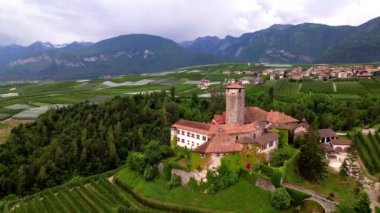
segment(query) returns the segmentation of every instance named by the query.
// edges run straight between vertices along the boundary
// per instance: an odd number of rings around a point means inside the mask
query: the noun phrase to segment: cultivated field
[[[104,100],[108,100],[117,95],[129,95],[164,90],[169,91],[171,87],[175,87],[177,96],[182,96],[191,97],[192,93],[196,92],[202,97],[207,97],[214,93],[218,93],[223,92],[222,85],[227,79],[232,78],[238,79],[243,78],[252,78],[252,75],[238,74],[232,71],[228,74],[222,73],[226,70],[252,70],[259,71],[266,68],[265,66],[252,64],[232,64],[226,64],[191,67],[165,72],[145,74],[136,74],[103,79],[89,79],[55,82],[49,82],[34,84],[19,84],[0,86],[0,93],[7,93],[11,92],[18,93],[20,96],[12,97],[0,97],[0,120],[24,111],[26,107],[38,107],[56,104],[70,104],[82,101],[99,102]],[[267,80],[264,84],[258,85],[247,85],[247,95],[261,92],[268,94],[272,87],[274,98],[283,101],[291,101],[298,97],[303,95],[324,94],[328,94],[330,98],[343,101],[350,100],[359,100],[364,95],[373,98],[380,98],[380,79],[372,80],[365,79],[354,81],[338,81],[334,82],[330,81],[325,82],[309,80],[294,82],[284,79],[279,80]],[[198,89],[195,84],[204,78],[209,80],[213,83],[209,89],[203,90]]]
[[[356,133],[353,137],[354,145],[359,153],[359,155],[368,170],[371,174],[379,174],[380,172],[380,135],[378,134],[373,135],[369,134],[368,136],[361,133]]]
[[[47,190],[43,193],[32,196],[20,202],[17,202],[12,205],[3,207],[3,212],[7,211],[16,213],[37,212],[61,213],[68,212],[128,212],[128,209],[135,208],[131,204],[127,195],[109,182],[107,179],[100,179],[89,183],[71,188],[62,189],[56,192],[54,192]]]
[[[303,81],[302,84],[300,91],[306,93],[314,93],[329,94],[334,93],[334,90],[333,85],[331,81],[324,82],[318,81],[313,81],[307,80],[309,81]]]

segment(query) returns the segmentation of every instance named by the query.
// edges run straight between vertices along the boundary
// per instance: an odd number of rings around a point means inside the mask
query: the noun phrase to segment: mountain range
[[[239,62],[244,61],[267,63],[360,63],[380,61],[380,16],[359,26],[330,26],[321,24],[307,23],[295,25],[274,25],[266,29],[250,33],[246,33],[238,37],[227,36],[223,38],[212,36],[201,37],[194,40],[178,43],[168,39],[153,35],[139,34],[124,35],[100,41],[95,43],[85,42],[76,42],[57,46],[47,42],[36,42],[28,46],[12,45],[0,47],[0,81],[13,80],[52,79],[60,80],[62,79],[89,78],[108,75],[155,72],[193,65],[209,64],[235,61]]]

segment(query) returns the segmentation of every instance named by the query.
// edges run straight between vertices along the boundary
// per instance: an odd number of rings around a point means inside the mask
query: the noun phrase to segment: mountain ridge
[[[134,34],[122,35],[102,40],[94,43],[86,42],[73,42],[69,44],[55,45],[48,42],[35,42],[27,46],[16,45],[0,46],[0,80],[54,79],[53,80],[80,78],[90,78],[108,75],[155,72],[173,69],[188,66],[228,62],[240,62],[244,61],[264,63],[352,63],[380,61],[380,16],[358,26],[331,26],[323,24],[305,23],[295,25],[289,24],[275,24],[265,29],[254,32],[245,33],[237,37],[227,35],[223,39],[216,36],[204,36],[191,41],[177,43],[169,39],[154,35],[142,34]]]

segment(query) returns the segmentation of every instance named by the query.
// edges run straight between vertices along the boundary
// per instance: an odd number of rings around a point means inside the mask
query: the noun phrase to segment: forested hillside
[[[0,197],[13,193],[23,195],[60,184],[70,179],[74,176],[86,176],[103,172],[115,168],[124,163],[129,151],[140,151],[151,140],[157,140],[164,144],[169,144],[170,125],[180,118],[184,118],[203,121],[209,120],[214,110],[221,110],[224,106],[221,100],[214,99],[201,101],[195,100],[191,103],[197,103],[196,107],[185,101],[177,104],[180,100],[174,98],[174,92],[171,97],[164,92],[144,96],[140,95],[122,98],[117,96],[112,101],[96,105],[87,103],[83,103],[57,110],[51,110],[39,118],[36,122],[13,129],[9,139],[5,145],[0,146]]]

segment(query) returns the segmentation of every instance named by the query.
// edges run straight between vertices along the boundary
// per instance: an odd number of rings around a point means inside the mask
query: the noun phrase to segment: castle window
[[[180,130],[177,130],[177,134],[180,134]]]
[[[194,134],[191,134],[191,137],[194,138]]]
[[[181,139],[181,142],[184,143],[186,141],[183,139]]]
[[[202,137],[203,141],[206,141],[207,140],[206,136],[204,136]]]
[[[200,135],[196,135],[196,138],[199,139],[200,139]]]
[[[177,138],[177,142],[181,141],[180,140],[180,138]]]
[[[184,135],[186,133],[183,131],[181,131],[181,134]]]

